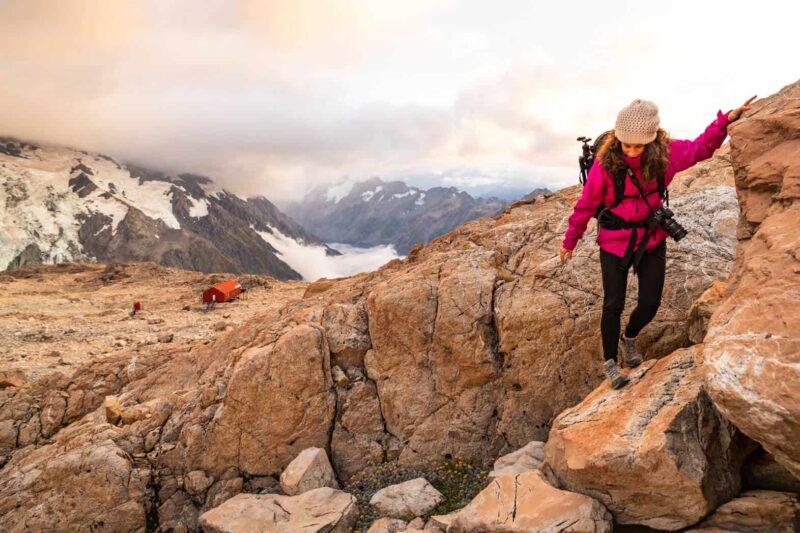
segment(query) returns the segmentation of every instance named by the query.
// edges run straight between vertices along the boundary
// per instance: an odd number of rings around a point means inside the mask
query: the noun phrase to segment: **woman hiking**
[[[604,297],[601,321],[601,335],[605,360],[604,372],[614,390],[630,382],[617,364],[618,346],[621,340],[623,348],[623,366],[636,367],[643,361],[635,346],[636,336],[654,317],[660,305],[665,276],[666,252],[666,239],[669,234],[681,238],[682,227],[668,226],[675,221],[661,210],[666,191],[675,174],[709,158],[727,137],[727,127],[749,108],[754,96],[738,108],[727,113],[718,112],[717,117],[695,141],[670,139],[666,131],[660,128],[657,105],[649,101],[636,99],[618,113],[614,129],[606,137],[588,174],[582,195],[574,207],[559,255],[562,264],[571,257],[591,218],[599,212],[597,239],[599,245]],[[639,279],[638,302],[622,335],[620,321],[625,302],[628,273],[631,265]],[[602,213],[598,208],[603,204]]]

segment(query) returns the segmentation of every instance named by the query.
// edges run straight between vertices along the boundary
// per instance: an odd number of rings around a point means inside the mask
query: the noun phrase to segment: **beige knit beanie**
[[[622,142],[628,144],[646,144],[652,142],[656,137],[660,122],[658,114],[658,108],[653,102],[636,98],[632,103],[627,106],[620,111],[617,117],[615,127],[615,136]]]

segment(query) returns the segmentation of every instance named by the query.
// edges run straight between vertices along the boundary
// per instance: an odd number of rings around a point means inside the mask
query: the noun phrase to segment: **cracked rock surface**
[[[553,487],[541,472],[534,470],[519,474],[505,474],[499,476],[464,508],[456,514],[447,530],[450,533],[474,533],[486,531],[507,532],[525,532],[534,531],[554,533],[561,532],[583,532],[610,533],[613,529],[611,515],[602,504],[593,498]]]
[[[545,449],[545,462],[552,470],[563,488],[589,495],[599,500],[612,512],[617,523],[646,525],[653,528],[674,530],[693,525],[718,506],[736,495],[741,485],[740,468],[747,454],[754,447],[716,409],[702,386],[702,360],[698,359],[699,348],[695,347],[678,351],[658,361],[647,361],[629,373],[631,384],[616,391],[606,382],[576,406],[561,413],[555,422]]]

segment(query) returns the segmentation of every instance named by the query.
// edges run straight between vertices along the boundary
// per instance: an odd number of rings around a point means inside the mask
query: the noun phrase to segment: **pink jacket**
[[[601,202],[608,206],[614,203],[613,176],[599,164],[598,158],[589,171],[582,195],[569,218],[569,226],[563,241],[563,247],[568,250],[574,249],[586,230],[588,222],[592,218]],[[726,113],[719,111],[716,118],[695,141],[683,140],[671,140],[669,147],[669,163],[665,176],[665,186],[669,186],[675,174],[711,157],[714,151],[721,146],[727,135],[728,118]],[[603,228],[598,228],[597,241],[601,249],[623,258],[631,236],[632,229],[611,230]],[[623,199],[612,211],[628,221],[637,221],[646,219],[649,215],[649,211],[642,197]],[[645,186],[648,201],[655,211],[663,205],[657,193],[657,184],[655,180]],[[653,229],[646,250],[653,249],[669,236],[660,226]],[[641,183],[641,156],[632,158],[622,155]],[[633,183],[626,179],[625,195],[637,195],[638,191]],[[643,237],[645,229],[638,228],[637,248]],[[680,220],[680,213],[676,213],[676,219]]]

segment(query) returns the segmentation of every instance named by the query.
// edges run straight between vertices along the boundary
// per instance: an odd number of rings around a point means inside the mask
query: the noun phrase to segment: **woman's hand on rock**
[[[559,254],[560,260],[562,264],[567,260],[571,259],[573,254],[573,250],[568,250],[562,247],[560,250]]]
[[[728,119],[729,123],[733,122],[739,118],[743,112],[749,110],[750,103],[757,97],[755,95],[749,99],[741,106],[738,108],[733,110],[728,113]]]

